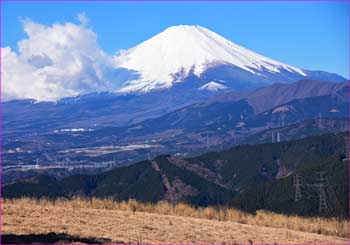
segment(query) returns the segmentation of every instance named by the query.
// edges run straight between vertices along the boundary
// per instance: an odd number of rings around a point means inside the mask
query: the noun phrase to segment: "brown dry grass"
[[[156,204],[146,204],[131,200],[124,202],[116,202],[110,199],[89,199],[75,198],[71,200],[60,199],[53,201],[44,199],[38,200],[25,198],[11,200],[7,199],[3,200],[3,233],[23,234],[57,232],[64,232],[74,235],[110,238],[115,242],[172,243],[247,243],[251,240],[255,243],[349,243],[344,237],[348,237],[348,226],[346,221],[339,221],[335,219],[311,218],[305,218],[294,216],[289,216],[260,211],[255,215],[248,214],[234,209],[219,209],[211,207],[203,208],[195,208],[183,203],[173,205],[163,202]]]

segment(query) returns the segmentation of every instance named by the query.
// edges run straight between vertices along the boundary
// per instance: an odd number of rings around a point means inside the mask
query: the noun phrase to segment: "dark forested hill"
[[[156,202],[162,200],[173,202],[183,201],[196,205],[231,205],[247,211],[253,212],[259,209],[265,209],[285,213],[291,213],[307,215],[324,215],[341,216],[343,211],[347,213],[348,201],[348,165],[345,159],[345,147],[344,134],[328,134],[303,139],[276,143],[270,143],[255,145],[241,145],[225,151],[207,153],[195,158],[182,159],[171,156],[161,156],[149,161],[144,161],[125,167],[119,168],[103,173],[89,176],[79,175],[72,176],[59,180],[49,177],[41,176],[3,186],[3,197],[29,196],[42,197],[71,197],[77,195],[104,197],[111,197],[118,200],[125,200],[131,198],[146,202]],[[295,188],[292,180],[297,173],[300,179],[301,201],[295,201]],[[321,182],[327,207],[319,211],[320,187]],[[321,170],[323,174],[323,178],[318,177]]]

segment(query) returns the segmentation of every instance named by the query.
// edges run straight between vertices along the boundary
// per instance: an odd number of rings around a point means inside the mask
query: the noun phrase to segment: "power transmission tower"
[[[326,179],[326,190],[329,195],[330,199],[329,197],[330,202],[333,202],[334,210],[335,213],[339,213],[340,215],[340,217],[346,218],[347,216],[347,215],[339,201],[327,177]]]
[[[316,172],[318,179],[317,177],[317,182],[314,184],[308,184],[307,186],[311,187],[316,189],[318,195],[319,207],[319,213],[324,213],[328,214],[328,208],[327,197],[325,189],[327,186],[327,180],[325,177],[325,171],[320,171]]]
[[[317,194],[317,198],[318,204],[319,214],[324,214],[328,216],[330,216],[337,217],[337,216],[346,218],[347,216],[346,212],[344,210],[342,205],[335,194],[333,189],[326,175],[326,171],[319,171],[314,173],[317,175],[316,183],[310,184],[304,184],[306,188],[304,196],[307,198],[310,193],[307,188],[312,188]]]
[[[323,113],[319,112],[318,117],[318,127],[321,128],[322,128],[322,114]]]
[[[318,178],[318,184],[316,184],[317,190],[318,190],[319,198],[319,212],[322,213],[326,211],[327,211],[328,207],[327,205],[327,201],[325,189],[326,182],[325,173],[324,171],[319,171],[321,172],[317,172]]]
[[[349,161],[350,161],[350,136],[345,136],[345,149],[346,159],[344,160]]]
[[[276,119],[274,118],[270,120],[272,121],[269,123],[270,128],[273,128],[271,129],[275,128],[275,123]]]
[[[299,174],[295,174],[294,179],[295,195],[295,202],[297,202],[301,200],[302,199],[301,188],[301,176]]]
[[[280,133],[278,131],[277,136],[277,142],[280,142],[281,141],[280,137]]]
[[[206,137],[206,146],[208,150],[209,148],[209,144],[210,146],[208,134],[207,132]]]

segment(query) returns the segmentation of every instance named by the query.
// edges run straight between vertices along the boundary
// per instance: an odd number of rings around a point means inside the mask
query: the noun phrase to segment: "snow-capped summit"
[[[211,31],[201,26],[180,25],[169,27],[162,32],[134,47],[120,53],[116,60],[118,66],[136,71],[140,76],[138,79],[127,82],[120,90],[120,92],[147,92],[154,89],[170,88],[174,83],[179,82],[191,73],[199,77],[208,68],[220,64],[232,65],[254,75],[262,75],[260,72],[278,73],[284,71],[297,74],[299,76],[306,76],[305,72],[298,68],[275,61],[238,45]]]

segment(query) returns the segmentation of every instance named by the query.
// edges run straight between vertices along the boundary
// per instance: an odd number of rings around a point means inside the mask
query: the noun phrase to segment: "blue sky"
[[[72,3],[62,2],[56,3],[2,2],[2,47],[8,46],[16,50],[17,42],[25,37],[20,19],[29,18],[36,22],[47,25],[55,23],[77,22],[76,15],[84,11],[89,20],[89,27],[98,35],[98,42],[102,49],[108,53],[113,54],[120,49],[129,48],[173,25],[184,24],[191,24],[200,25],[210,29],[238,44],[246,47],[271,58],[306,69],[323,70],[337,73],[348,78],[349,70],[349,22],[349,2],[265,2],[261,3],[253,2],[190,2],[185,3],[177,2],[99,2],[78,2]]]

